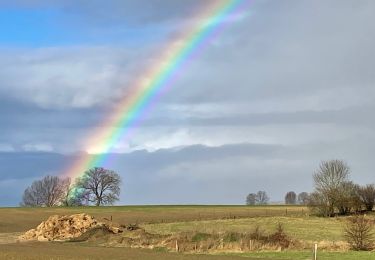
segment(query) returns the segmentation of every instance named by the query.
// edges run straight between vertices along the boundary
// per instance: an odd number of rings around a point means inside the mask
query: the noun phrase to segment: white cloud
[[[41,152],[50,152],[54,151],[54,149],[52,145],[47,143],[30,143],[22,146],[22,147],[24,151]]]

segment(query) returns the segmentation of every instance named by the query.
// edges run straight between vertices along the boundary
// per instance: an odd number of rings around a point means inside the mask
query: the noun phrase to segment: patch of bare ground
[[[22,233],[23,232],[15,232],[13,233],[0,233],[0,244],[7,244],[14,243],[18,241],[19,237]]]

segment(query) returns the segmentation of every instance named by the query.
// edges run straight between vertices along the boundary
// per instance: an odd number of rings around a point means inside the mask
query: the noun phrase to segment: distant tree
[[[75,193],[75,197],[78,197],[81,202],[92,203],[97,206],[106,205],[112,205],[115,201],[119,200],[121,178],[116,172],[99,167],[95,167],[86,171],[81,177],[77,178],[74,188]]]
[[[289,204],[293,205],[296,204],[297,200],[297,196],[295,192],[294,191],[290,191],[286,193],[285,198],[285,204]]]
[[[255,205],[257,202],[257,195],[254,193],[250,193],[246,198],[246,204],[249,205]]]
[[[61,205],[66,195],[67,186],[69,183],[69,179],[61,179],[56,176],[47,176],[42,179],[34,181],[31,186],[28,187],[24,192],[21,205],[34,207],[35,206],[42,206],[49,207]]]
[[[375,203],[375,186],[372,184],[370,184],[359,188],[359,196],[362,203],[365,207],[367,211],[372,211]]]
[[[258,191],[257,194],[257,204],[262,205],[268,204],[269,201],[269,197],[265,191]]]
[[[306,192],[302,192],[298,194],[298,199],[297,197],[298,203],[298,204],[302,205],[306,205],[308,204],[309,194]]]

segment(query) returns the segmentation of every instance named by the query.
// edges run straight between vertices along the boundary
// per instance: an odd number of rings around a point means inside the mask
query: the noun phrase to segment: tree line
[[[313,175],[314,185],[314,189],[312,193],[302,192],[297,195],[294,191],[287,192],[284,198],[285,204],[290,205],[298,204],[302,205],[306,205],[317,215],[328,217],[339,215],[346,215],[366,212],[367,211],[372,211],[375,203],[375,184],[367,184],[362,186],[355,183],[350,179],[351,172],[350,168],[345,161],[339,160],[331,160],[329,161],[322,161],[317,171]],[[265,191],[260,191],[257,193],[250,193],[246,198],[246,205],[260,205],[269,203],[269,197]]]
[[[286,193],[284,200],[286,205],[298,205],[296,204],[303,205],[307,205],[308,203],[309,194],[306,192],[302,192],[297,195],[294,191],[290,191]],[[251,193],[247,195],[246,200],[246,205],[267,205],[269,202],[270,198],[267,193],[266,191],[259,191],[256,193]]]
[[[26,188],[23,194],[21,206],[38,207],[69,206],[75,206],[94,205],[98,206],[105,205],[110,205],[119,200],[121,179],[119,175],[116,172],[99,167],[95,167],[88,170],[81,176],[77,178],[72,182],[70,178],[61,178],[57,176],[47,176],[39,180],[34,181],[30,186]]]

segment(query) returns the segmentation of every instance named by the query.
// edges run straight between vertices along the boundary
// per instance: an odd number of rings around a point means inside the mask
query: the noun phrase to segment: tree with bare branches
[[[285,204],[289,204],[292,205],[296,204],[297,200],[297,196],[295,192],[294,191],[290,191],[286,193],[285,198]]]
[[[261,205],[265,205],[268,204],[270,198],[269,197],[266,192],[267,191],[258,191],[257,194],[257,204]]]
[[[375,203],[375,185],[371,184],[364,186],[359,188],[359,196],[361,200],[367,211],[372,211]]]
[[[259,191],[256,193],[250,193],[246,198],[246,204],[249,205],[263,205],[268,204],[269,198],[266,192],[264,191]]]
[[[49,207],[61,205],[62,202],[66,195],[67,187],[70,183],[69,179],[62,179],[56,176],[47,176],[42,179],[34,181],[31,186],[28,187],[24,192],[21,205],[26,206],[42,206]]]
[[[348,165],[344,161],[338,160],[333,160],[329,161],[323,161],[320,165],[319,169],[313,176],[315,186],[315,190],[309,200],[309,206],[317,212],[323,213],[327,216],[333,216],[337,212],[340,214],[347,214],[351,209],[349,206],[348,201],[352,202],[351,197],[354,193],[354,184],[349,181],[350,169]]]
[[[119,200],[121,178],[116,172],[99,167],[95,167],[86,171],[81,177],[77,178],[74,188],[76,196],[79,196],[81,201],[91,203],[97,206],[106,205],[112,205],[115,201]]]
[[[302,205],[306,205],[308,204],[309,194],[306,192],[301,192],[300,194],[299,192],[297,199],[299,204]]]
[[[368,219],[362,215],[359,215],[348,218],[347,223],[344,230],[344,236],[346,240],[350,245],[352,249],[357,250],[369,250],[373,249],[373,245],[374,237],[372,220]]]
[[[344,161],[340,160],[332,160],[330,161],[323,161],[320,165],[319,169],[313,176],[315,187],[317,191],[325,193],[329,193],[334,190],[338,189],[343,183],[349,181],[350,172],[350,168]]]
[[[246,205],[255,205],[257,202],[257,195],[254,193],[250,193],[246,198]]]

